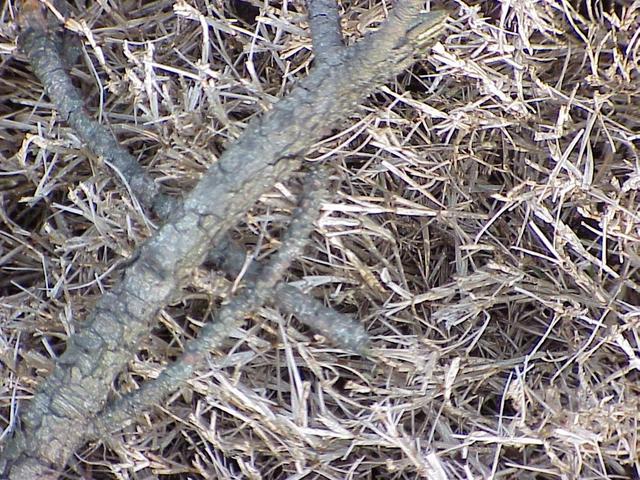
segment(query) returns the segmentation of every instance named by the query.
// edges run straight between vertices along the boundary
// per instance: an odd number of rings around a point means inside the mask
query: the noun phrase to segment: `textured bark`
[[[340,18],[337,4],[335,0],[307,0],[309,23],[313,41],[313,53],[317,63],[328,63],[330,64],[343,47],[342,39],[342,30],[340,24]]]
[[[126,422],[133,420],[155,405],[160,404],[164,398],[176,390],[191,377],[196,367],[202,363],[209,351],[217,349],[227,337],[237,322],[258,309],[272,293],[273,288],[296,258],[302,255],[304,248],[307,244],[323,200],[326,196],[326,177],[320,172],[316,172],[307,179],[299,207],[295,210],[293,219],[282,241],[282,245],[266,266],[262,267],[243,291],[220,309],[213,320],[205,325],[197,338],[188,343],[182,356],[163,370],[157,379],[147,382],[139,389],[123,397],[103,411],[87,431],[86,440],[102,436],[125,426]]]
[[[141,246],[119,284],[103,296],[90,316],[84,329],[69,339],[67,350],[60,357],[52,374],[42,384],[21,417],[22,426],[8,442],[0,460],[0,471],[4,478],[17,479],[56,478],[56,473],[80,445],[93,416],[104,408],[110,387],[115,377],[130,360],[159,309],[167,304],[185,276],[202,262],[211,244],[219,242],[224,235],[265,192],[299,166],[299,157],[334,126],[348,116],[369,93],[411,64],[414,52],[423,50],[435,24],[442,23],[443,16],[421,17],[419,13],[422,1],[407,0],[397,5],[389,19],[380,30],[352,47],[342,50],[333,65],[321,64],[269,112],[251,122],[240,139],[223,154],[154,236]]]
[[[89,150],[102,159],[117,173],[116,177],[124,181],[142,206],[153,211],[161,218],[165,218],[180,205],[180,200],[162,193],[153,179],[129,152],[118,143],[109,130],[94,120],[85,110],[82,96],[74,86],[65,69],[69,34],[62,37],[55,35],[38,10],[23,17],[24,31],[20,43],[29,58],[36,75],[41,81],[57,109]],[[284,312],[295,316],[303,323],[325,335],[337,345],[355,352],[363,352],[368,342],[368,336],[362,325],[353,318],[330,309],[311,296],[305,295],[296,288],[281,283],[276,286],[272,301]],[[244,249],[226,235],[208,254],[207,261],[216,265],[235,277],[242,268],[247,254]],[[253,274],[259,266],[253,265],[249,275]],[[315,313],[321,319],[318,323]]]

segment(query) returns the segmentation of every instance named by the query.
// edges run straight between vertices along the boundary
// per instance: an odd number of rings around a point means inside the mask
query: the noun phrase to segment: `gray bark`
[[[419,14],[422,1],[406,0],[398,3],[388,21],[375,33],[337,55],[335,65],[321,64],[268,112],[250,123],[241,138],[225,152],[155,235],[141,246],[120,283],[102,297],[91,314],[84,329],[70,338],[65,353],[60,357],[52,374],[42,384],[21,416],[21,429],[15,432],[2,453],[0,468],[3,477],[17,480],[57,478],[57,472],[81,444],[87,428],[95,414],[105,407],[108,392],[115,377],[131,359],[159,310],[167,304],[186,276],[203,261],[210,245],[219,242],[260,196],[300,165],[299,157],[333,127],[345,119],[367,95],[411,64],[415,53],[426,48],[427,40],[444,18],[441,13],[427,18]]]

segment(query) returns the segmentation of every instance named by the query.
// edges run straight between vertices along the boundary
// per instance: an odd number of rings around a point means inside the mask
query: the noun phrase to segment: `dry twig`
[[[265,115],[250,122],[245,133],[209,170],[170,218],[137,252],[122,281],[99,301],[84,329],[71,337],[53,372],[40,387],[22,416],[22,430],[16,432],[3,453],[1,470],[11,479],[54,478],[57,469],[81,443],[84,429],[93,414],[104,407],[107,394],[115,376],[131,358],[158,311],[169,302],[185,277],[203,261],[210,244],[218,243],[226,233],[264,192],[299,166],[299,156],[355,107],[369,93],[413,62],[414,54],[424,50],[433,36],[442,26],[445,15],[438,13],[428,16],[419,15],[420,3],[408,0],[397,5],[388,21],[378,31],[339,55],[340,65],[320,65]],[[27,45],[38,40],[27,30],[23,41]]]
[[[310,478],[442,479],[637,478],[640,344],[640,217],[638,213],[640,69],[638,59],[639,2],[556,0],[488,2],[457,0],[449,35],[425,58],[371,96],[309,154],[338,168],[337,193],[322,209],[321,232],[296,265],[297,285],[312,286],[363,322],[371,335],[374,363],[312,341],[270,307],[257,312],[268,321],[249,322],[234,330],[222,356],[199,370],[182,389],[126,429],[76,451],[78,460],[66,472],[70,478]],[[234,19],[222,2],[152,0],[148,2],[86,2],[85,48],[96,78],[77,68],[71,72],[94,109],[169,193],[189,190],[203,170],[239,133],[316,64],[299,2],[260,1],[255,18]],[[5,440],[21,406],[49,373],[67,338],[80,326],[94,300],[114,282],[114,266],[149,234],[144,218],[90,157],[77,153],[81,144],[60,119],[14,48],[15,34],[5,21],[12,10],[0,8],[0,293],[1,420]],[[123,394],[154,378],[201,326],[202,313],[219,294],[202,287],[208,271],[199,268],[178,304],[162,309],[159,324],[114,385]],[[260,244],[257,256],[273,250],[279,218],[289,218],[290,181],[261,198],[234,233],[246,244]],[[351,44],[387,18],[388,1],[356,0],[341,4],[344,43]]]
[[[210,351],[218,349],[229,334],[234,325],[259,308],[272,294],[272,290],[282,277],[292,262],[302,254],[323,200],[326,200],[326,177],[321,170],[311,173],[305,182],[303,197],[298,208],[294,212],[293,219],[282,241],[282,246],[269,262],[259,270],[244,290],[222,307],[211,322],[204,326],[198,337],[187,344],[184,353],[180,358],[164,369],[157,379],[148,382],[139,389],[125,396],[107,407],[85,433],[85,440],[98,438],[125,427],[127,423],[141,415],[154,406],[160,404],[165,397],[181,387],[190,377]]]
[[[323,63],[331,62],[334,59],[338,60],[337,56],[343,47],[342,40],[342,30],[340,24],[340,18],[337,4],[335,0],[310,0],[307,2],[309,22],[313,39],[314,55],[317,61]]]
[[[116,140],[110,131],[92,118],[85,110],[84,101],[80,93],[73,85],[66,70],[63,55],[65,49],[64,38],[59,38],[39,9],[26,12],[21,17],[24,33],[21,38],[21,46],[30,61],[35,73],[59,111],[88,149],[105,162],[116,176],[123,181],[143,207],[149,208],[161,218],[168,218],[171,212],[181,208],[180,201],[161,192],[156,182],[138,163],[134,157]],[[312,297],[303,294],[293,287],[280,283],[276,287],[272,298],[285,312],[296,316],[302,322],[315,329],[340,346],[356,352],[363,352],[369,339],[361,324],[353,319],[326,307]],[[236,276],[242,268],[247,254],[245,250],[225,234],[207,254],[207,261],[223,268],[229,275]],[[253,264],[247,273],[254,276],[258,266]]]

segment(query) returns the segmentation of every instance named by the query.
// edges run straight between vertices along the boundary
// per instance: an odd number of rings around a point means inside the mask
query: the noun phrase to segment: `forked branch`
[[[99,437],[124,427],[126,423],[137,417],[154,406],[161,403],[164,398],[176,390],[191,377],[196,367],[202,363],[209,351],[217,349],[228,336],[234,325],[259,308],[271,294],[274,287],[295,259],[301,256],[320,208],[320,204],[326,197],[326,178],[320,170],[311,174],[305,183],[303,196],[290,225],[282,241],[282,246],[266,266],[262,267],[253,280],[243,291],[220,309],[213,320],[205,325],[197,338],[188,343],[182,356],[163,371],[158,378],[145,384],[139,389],[125,396],[105,409],[87,431],[85,440]]]
[[[5,479],[57,479],[58,471],[83,441],[85,431],[96,413],[105,407],[109,390],[115,377],[131,359],[159,310],[167,304],[186,276],[203,261],[211,245],[219,243],[259,197],[298,168],[300,155],[352,112],[367,95],[410,65],[416,53],[424,53],[430,40],[443,24],[446,15],[437,13],[426,16],[420,14],[421,1],[405,0],[397,4],[389,18],[380,29],[353,46],[340,51],[331,65],[321,63],[284,98],[263,116],[250,122],[241,138],[222,155],[153,237],[141,246],[120,283],[100,299],[84,328],[69,339],[67,349],[59,358],[53,372],[42,384],[21,416],[22,426],[7,444],[0,459],[0,473]]]

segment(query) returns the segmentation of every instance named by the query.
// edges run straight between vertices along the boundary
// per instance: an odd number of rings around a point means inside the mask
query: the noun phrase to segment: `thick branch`
[[[251,121],[242,137],[223,154],[186,198],[182,206],[140,249],[137,257],[126,271],[122,282],[103,296],[90,316],[86,328],[69,339],[67,350],[59,359],[53,373],[43,382],[22,417],[23,430],[15,434],[3,453],[0,471],[9,479],[54,478],[51,472],[63,465],[82,440],[84,431],[95,413],[103,409],[109,389],[116,375],[132,357],[158,311],[167,304],[185,276],[202,262],[210,244],[219,242],[225,234],[268,189],[288,176],[301,163],[296,159],[357,107],[359,103],[377,87],[408,67],[416,50],[422,50],[426,44],[426,32],[434,32],[433,26],[445,20],[442,14],[417,20],[422,1],[406,0],[399,4],[383,27],[356,45],[342,51],[339,66],[321,64],[288,95],[262,117]]]
[[[213,321],[206,324],[197,338],[188,343],[182,356],[172,364],[162,371],[158,378],[145,384],[141,388],[122,398],[103,411],[87,431],[85,440],[102,436],[122,427],[154,406],[160,404],[164,398],[176,390],[191,377],[196,367],[202,363],[209,351],[217,349],[228,336],[236,323],[257,310],[272,293],[273,288],[287,270],[294,259],[301,256],[306,245],[321,204],[326,194],[325,186],[326,178],[319,171],[309,177],[305,183],[304,193],[299,206],[294,213],[294,217],[282,241],[282,246],[267,265],[259,270],[255,278],[245,290],[234,298],[218,312]]]
[[[56,107],[86,146],[97,156],[103,158],[127,183],[139,202],[145,207],[151,209],[162,218],[168,217],[171,211],[179,208],[180,200],[162,194],[153,179],[127,150],[121,146],[108,129],[91,118],[84,108],[84,102],[80,93],[73,85],[64,67],[65,63],[60,56],[56,40],[44,29],[43,20],[32,15],[27,19],[23,14],[23,18],[29,25],[21,38],[21,46],[27,54],[34,70]],[[326,307],[314,297],[304,294],[294,287],[281,283],[275,287],[273,301],[283,312],[296,316],[301,322],[318,331],[339,346],[357,352],[363,352],[369,339],[362,325],[354,319]],[[207,260],[226,270],[229,275],[235,276],[242,270],[247,251],[226,235],[219,244],[209,252]],[[251,277],[259,267],[253,264],[249,273]]]

